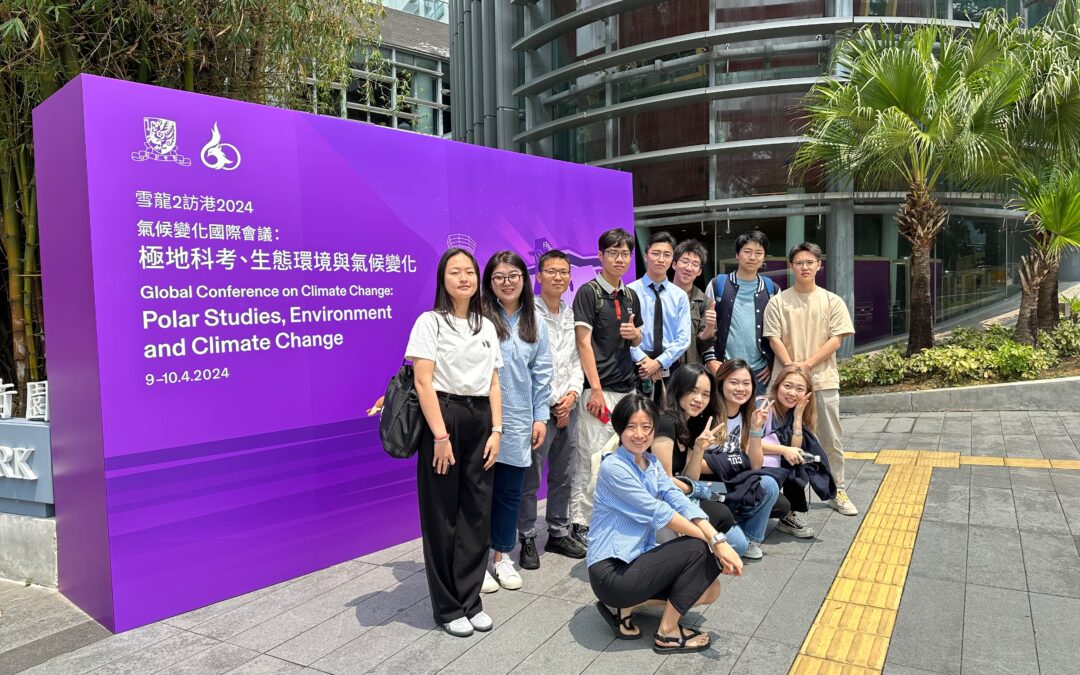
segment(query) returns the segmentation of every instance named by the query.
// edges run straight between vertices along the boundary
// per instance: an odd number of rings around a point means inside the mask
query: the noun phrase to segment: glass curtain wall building
[[[830,48],[841,33],[873,22],[899,27],[936,21],[959,27],[971,26],[987,8],[999,7],[1036,21],[1046,13],[1045,3],[1015,0],[509,0],[495,3],[450,0],[451,89],[457,93],[453,139],[631,172],[639,236],[658,228],[701,240],[712,251],[709,275],[734,268],[733,242],[740,233],[756,227],[770,236],[767,268],[786,286],[785,251],[794,243],[811,239],[827,252],[822,283],[845,298],[855,317],[858,343],[863,344],[907,332],[910,246],[897,232],[893,219],[903,192],[828,192],[820,174],[793,183],[788,177],[788,163],[799,137],[799,102],[827,66]],[[1017,263],[1027,247],[1021,214],[1007,209],[1001,194],[943,193],[951,218],[933,253],[935,316],[940,322],[1018,293]]]

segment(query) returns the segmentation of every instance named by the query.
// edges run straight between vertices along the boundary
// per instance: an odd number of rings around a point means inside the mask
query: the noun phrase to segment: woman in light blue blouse
[[[632,609],[645,604],[664,604],[664,610],[652,647],[658,653],[696,652],[710,647],[710,637],[681,625],[680,618],[695,605],[712,603],[721,593],[717,578],[721,573],[741,575],[742,561],[723,535],[715,530],[702,510],[691,502],[672,482],[657,458],[648,452],[660,416],[654,404],[645,397],[635,394],[623,398],[612,411],[611,422],[622,444],[602,461],[597,478],[587,558],[591,586],[598,599],[597,607],[620,639],[638,639],[641,633],[632,622]],[[664,526],[683,536],[657,546],[655,532]]]
[[[543,444],[550,415],[549,403],[553,370],[547,326],[536,314],[532,285],[524,260],[513,251],[501,251],[494,254],[484,268],[482,300],[485,316],[495,324],[504,363],[499,369],[503,416],[503,432],[500,454],[495,464],[491,516],[491,547],[494,552],[494,577],[486,571],[482,592],[494,592],[501,587],[510,590],[521,589],[522,580],[509,555],[516,545],[515,536],[525,474],[532,461],[532,450]]]

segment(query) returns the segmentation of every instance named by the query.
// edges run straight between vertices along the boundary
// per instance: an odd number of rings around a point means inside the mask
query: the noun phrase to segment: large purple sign
[[[121,631],[280,581],[418,536],[414,462],[389,460],[379,446],[375,422],[363,414],[400,363],[411,322],[432,303],[436,262],[448,244],[474,248],[481,263],[494,251],[510,247],[533,259],[554,246],[573,255],[577,282],[593,277],[597,235],[609,227],[633,228],[630,175],[476,147],[358,123],[82,75],[39,107],[34,115],[53,432],[60,583],[62,592],[110,629]]]

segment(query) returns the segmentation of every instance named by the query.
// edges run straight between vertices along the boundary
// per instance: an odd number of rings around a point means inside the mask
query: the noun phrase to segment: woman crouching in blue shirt
[[[591,587],[599,601],[596,605],[620,639],[639,639],[640,631],[632,622],[632,610],[647,603],[666,605],[652,647],[658,653],[698,652],[710,647],[710,637],[681,625],[680,618],[694,606],[714,602],[720,594],[719,573],[741,575],[743,562],[724,537],[710,525],[707,516],[674,485],[657,458],[648,453],[659,417],[655,404],[641,395],[630,395],[622,399],[612,412],[611,422],[622,444],[602,461],[597,478],[587,558]],[[683,536],[656,546],[656,530],[664,526]]]

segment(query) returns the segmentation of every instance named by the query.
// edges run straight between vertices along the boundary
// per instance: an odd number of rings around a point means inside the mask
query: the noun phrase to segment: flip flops
[[[659,654],[684,653],[693,653],[703,651],[711,647],[711,640],[702,645],[694,646],[687,646],[687,642],[703,634],[702,632],[695,630],[686,628],[680,624],[679,627],[680,636],[663,636],[658,633],[654,633],[654,638],[653,651]],[[657,643],[664,643],[663,645]]]
[[[633,635],[624,633],[623,629],[629,631],[638,628],[632,622],[632,613],[620,618],[617,610],[613,612],[601,601],[597,601],[595,605],[605,620],[611,627],[615,634],[617,639],[624,640],[638,640],[641,636],[640,631]]]

